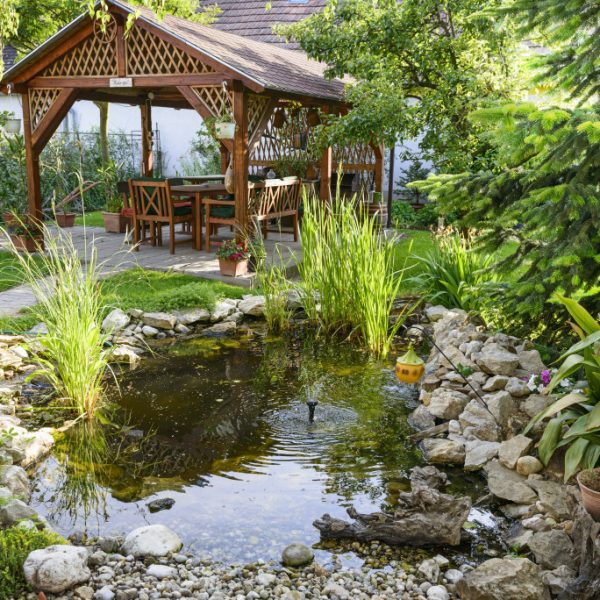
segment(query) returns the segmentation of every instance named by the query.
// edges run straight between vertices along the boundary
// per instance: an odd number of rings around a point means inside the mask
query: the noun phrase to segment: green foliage
[[[398,229],[411,227],[415,221],[416,211],[408,202],[402,201],[394,201],[392,204],[392,214],[391,212],[393,226]]]
[[[418,189],[407,187],[410,182],[426,179],[431,170],[423,165],[423,161],[418,157],[409,153],[405,153],[404,159],[409,159],[408,165],[403,169],[395,182],[395,186],[399,186],[395,191],[400,194],[402,200],[414,204],[422,204],[428,197]]]
[[[295,176],[305,180],[308,171],[309,161],[306,157],[293,155],[284,155],[279,157],[273,164],[274,169],[278,177],[283,178],[281,177]]]
[[[11,288],[24,283],[24,275],[20,260],[12,252],[4,251],[0,251],[0,292]],[[39,267],[43,268],[43,262],[41,258],[36,255],[28,255],[23,255],[24,260],[35,261]]]
[[[25,165],[25,147],[23,135],[7,135],[0,132],[0,210],[15,212],[23,215],[27,207],[27,185]]]
[[[507,273],[518,274],[513,285],[507,290],[505,313],[514,315],[513,326],[518,334],[531,327],[532,320],[542,323],[540,334],[548,338],[560,335],[562,322],[559,307],[548,303],[555,293],[566,294],[583,302],[592,313],[600,312],[600,191],[598,175],[600,164],[600,105],[585,102],[594,99],[598,88],[598,72],[594,65],[600,50],[599,36],[589,33],[597,31],[600,14],[600,5],[579,0],[565,3],[558,0],[510,0],[502,9],[502,14],[509,14],[520,23],[520,33],[528,39],[540,39],[549,51],[535,62],[544,64],[536,82],[545,84],[545,94],[559,87],[581,103],[579,107],[558,104],[544,107],[533,104],[508,103],[476,112],[470,120],[487,129],[486,139],[494,151],[495,161],[489,170],[438,176],[414,185],[437,200],[443,208],[461,215],[461,227],[476,226],[486,230],[485,246],[490,252],[508,240],[517,240],[519,247],[499,265]]]
[[[6,529],[0,529],[0,598],[19,598],[25,592],[30,590],[24,578],[22,566],[29,553],[35,550],[58,544],[66,544],[65,540],[56,533],[46,530],[28,529],[17,526]]]
[[[301,232],[302,260],[298,265],[301,282],[300,286],[305,310],[310,319],[319,324],[328,334],[354,336],[370,351],[385,356],[389,353],[393,338],[413,309],[403,309],[390,326],[390,318],[402,281],[402,272],[395,271],[395,241],[377,234],[375,220],[365,215],[357,215],[354,204],[341,198],[338,190],[337,198],[329,205],[305,195],[304,202],[305,210]]]
[[[427,255],[414,257],[421,263],[421,272],[411,280],[412,286],[423,294],[430,302],[450,308],[459,308],[469,311],[481,311],[484,298],[499,281],[495,272],[493,256],[481,253],[476,249],[474,240],[471,235],[462,235],[449,229],[435,235],[433,248]]]
[[[84,265],[82,269],[82,258],[69,237],[59,240],[42,226],[45,242],[45,252],[41,254],[39,263],[21,254],[13,246],[11,250],[38,303],[30,310],[37,320],[46,323],[49,332],[39,340],[39,348],[35,354],[38,367],[33,375],[45,378],[52,386],[64,404],[77,410],[80,415],[92,415],[100,401],[104,387],[103,380],[112,352],[104,347],[109,335],[101,331],[102,304],[99,283],[99,274],[95,246],[83,258]]]
[[[199,307],[211,310],[217,301],[223,297],[234,298],[240,298],[248,291],[236,286],[229,285],[216,281],[202,279],[188,275],[150,271],[139,268],[121,272],[102,281],[102,295],[104,307],[117,307],[124,310],[136,308],[146,311],[165,311]]]
[[[488,14],[481,9],[499,7],[501,0],[453,0],[442,3],[432,0],[379,0],[330,0],[324,11],[292,25],[279,27],[278,31],[297,40],[310,57],[327,63],[329,76],[353,75],[357,82],[348,86],[347,97],[353,108],[345,115],[329,117],[328,127],[319,128],[325,143],[382,140],[388,147],[399,141],[419,139],[424,158],[433,159],[438,167],[462,169],[471,163],[475,154],[482,158],[485,152],[478,141],[478,127],[466,118],[470,112],[492,100],[505,97],[512,87],[515,66],[513,37],[509,20]]]
[[[546,426],[539,445],[540,458],[544,464],[548,463],[555,451],[559,448],[566,447],[564,480],[568,481],[580,468],[586,469],[595,467],[600,460],[600,324],[581,305],[569,298],[558,296],[558,301],[566,307],[575,322],[572,326],[581,340],[566,351],[558,360],[563,362],[549,384],[548,391],[552,392],[569,377],[575,375],[583,369],[588,385],[586,394],[573,392],[560,398],[532,419],[526,431],[539,421],[552,417]]]
[[[181,157],[182,174],[192,176],[192,175],[213,174],[221,172],[221,164],[220,145],[208,131],[205,122],[196,133],[190,153]]]

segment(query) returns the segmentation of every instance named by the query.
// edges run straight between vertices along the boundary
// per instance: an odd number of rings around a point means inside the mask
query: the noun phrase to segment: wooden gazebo
[[[232,155],[235,175],[235,208],[238,225],[245,229],[248,220],[247,195],[249,173],[285,155],[300,156],[306,153],[306,138],[311,134],[307,122],[307,112],[316,107],[325,112],[344,111],[344,81],[324,78],[324,64],[310,60],[301,52],[285,49],[170,16],[160,20],[151,11],[116,0],[106,0],[111,19],[104,28],[84,13],[7,71],[0,83],[2,92],[22,95],[29,212],[38,219],[42,217],[39,158],[41,152],[76,100],[99,100],[140,106],[142,129],[142,174],[149,177],[153,174],[151,106],[196,110],[203,118],[219,115],[224,107],[233,113],[237,126],[234,139],[222,142],[222,163],[224,169]],[[345,173],[355,173],[362,185],[381,192],[383,173],[382,147],[375,145],[358,145],[352,147],[327,149],[320,158],[320,193],[322,198],[329,197],[332,171],[341,163]],[[285,126],[275,128],[272,115],[279,108],[286,111]],[[137,15],[133,27],[126,32],[125,21],[132,13]]]

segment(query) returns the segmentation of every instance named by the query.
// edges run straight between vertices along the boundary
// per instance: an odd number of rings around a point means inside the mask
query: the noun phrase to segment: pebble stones
[[[282,563],[287,566],[298,567],[308,564],[314,559],[314,553],[310,547],[300,543],[293,543],[285,548],[282,553]]]

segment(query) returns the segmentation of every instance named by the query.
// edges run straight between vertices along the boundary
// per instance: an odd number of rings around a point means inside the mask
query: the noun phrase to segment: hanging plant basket
[[[281,129],[285,125],[287,121],[287,117],[284,109],[280,108],[275,110],[273,118],[273,128]]]
[[[235,137],[236,123],[234,122],[218,122],[214,124],[215,136],[219,139],[232,139]]]

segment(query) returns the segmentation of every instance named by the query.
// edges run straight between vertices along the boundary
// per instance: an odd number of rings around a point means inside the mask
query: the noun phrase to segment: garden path
[[[70,236],[81,255],[84,262],[93,244],[96,249],[101,272],[106,275],[137,267],[161,271],[172,271],[247,287],[252,285],[254,274],[234,279],[220,275],[217,257],[213,254],[194,250],[189,243],[177,245],[176,254],[170,255],[168,248],[168,232],[163,230],[163,247],[153,247],[148,244],[141,245],[139,252],[134,252],[123,235],[106,233],[102,228],[76,226],[70,229],[49,228],[53,235]],[[23,285],[0,292],[0,317],[12,317],[18,315],[20,310],[34,304],[35,299],[29,286]],[[300,244],[293,241],[292,235],[287,233],[269,233],[269,238],[265,243],[268,256],[273,257],[277,256],[276,249],[280,250],[283,261],[289,264],[289,269],[295,269],[295,258],[300,252]],[[221,230],[224,238],[231,235],[227,228]]]

